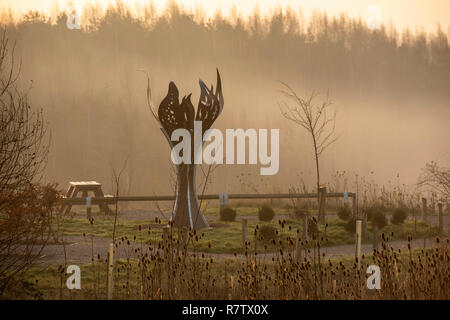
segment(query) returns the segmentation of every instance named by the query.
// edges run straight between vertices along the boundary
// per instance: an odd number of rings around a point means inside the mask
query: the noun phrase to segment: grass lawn
[[[255,206],[239,206],[237,207],[232,207],[237,212],[237,217],[242,216],[257,216],[258,214],[259,207]],[[293,210],[286,207],[272,207],[276,215],[289,215],[293,216]],[[203,212],[205,216],[219,216],[219,207],[214,207],[208,206]],[[327,210],[327,215],[334,215],[338,212],[334,210]],[[309,213],[313,215],[317,215],[317,210],[313,209],[309,209]],[[168,213],[170,214],[170,210]]]
[[[248,238],[250,242],[251,250],[255,250],[255,242],[257,252],[270,252],[275,251],[282,247],[288,246],[288,241],[295,241],[297,230],[303,231],[302,222],[288,217],[283,226],[276,219],[270,223],[253,220],[248,220]],[[190,249],[201,252],[218,253],[242,253],[242,221],[227,222],[215,220],[210,217],[208,221],[212,228],[208,230],[202,230],[198,232],[199,240],[190,245]],[[157,223],[153,220],[126,220],[118,219],[116,229],[116,240],[125,237],[149,244],[156,244],[162,240],[162,228],[168,221]],[[114,219],[110,217],[96,217],[92,225],[86,218],[74,218],[64,223],[63,228],[64,235],[91,235],[112,238],[112,234]],[[438,227],[429,226],[419,220],[415,227],[414,220],[410,219],[401,225],[395,225],[389,224],[379,231],[389,235],[390,240],[406,240],[409,235],[415,238],[438,236]],[[322,246],[335,246],[355,243],[355,235],[345,230],[345,222],[338,219],[328,220],[328,226],[319,224],[318,228]],[[273,245],[269,242],[260,240],[255,241],[255,229],[257,225],[272,225],[278,232],[277,244]],[[363,239],[362,243],[371,243],[372,239],[371,227],[369,222],[368,233]],[[176,230],[173,237],[177,238]],[[393,231],[394,236],[390,236]]]

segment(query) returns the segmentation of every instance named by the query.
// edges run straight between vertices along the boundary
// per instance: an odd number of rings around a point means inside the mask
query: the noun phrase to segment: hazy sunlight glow
[[[243,1],[227,0],[171,0],[194,12],[201,7],[207,17],[213,16],[219,9],[225,17],[235,8],[238,13],[245,16],[253,12],[256,6],[263,15],[269,14],[274,7],[279,6],[285,7],[289,6],[296,11],[300,8],[307,18],[313,10],[324,10],[331,15],[337,15],[344,12],[351,17],[360,17],[364,19],[367,15],[367,9],[373,6],[380,7],[384,24],[392,23],[401,30],[407,27],[411,29],[422,28],[427,32],[434,32],[439,22],[446,32],[450,26],[448,12],[450,12],[450,1],[446,0],[398,0],[394,1],[386,0],[301,0],[247,0]],[[40,10],[50,15],[55,9],[66,10],[73,4],[79,11],[87,2],[101,5],[104,10],[110,4],[115,4],[115,1],[109,0],[42,0],[38,1],[32,0],[2,0],[0,8],[10,8],[16,14],[23,14],[30,10]],[[150,0],[121,0],[135,12],[147,4]],[[152,3],[158,12],[162,12],[168,1],[164,0],[153,0]]]

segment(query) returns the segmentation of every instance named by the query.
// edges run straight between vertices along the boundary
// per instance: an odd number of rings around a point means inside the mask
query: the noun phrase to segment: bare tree
[[[422,170],[422,172],[419,178],[418,187],[428,187],[433,191],[440,195],[444,199],[450,199],[450,168],[439,166],[437,162],[431,160],[431,162],[426,164],[426,165]]]
[[[27,92],[23,93],[18,88],[16,84],[20,71],[20,64],[17,68],[14,59],[14,45],[10,56],[8,53],[9,46],[5,31],[0,40],[0,155],[0,193],[9,196],[9,200],[13,199],[17,190],[26,190],[31,182],[33,182],[44,167],[47,159],[48,149],[49,144],[45,142],[46,126],[43,120],[42,110],[36,111],[32,110],[27,100]]]
[[[17,82],[20,72],[20,65],[15,64],[14,55],[14,45],[10,47],[5,31],[0,38],[0,296],[4,293],[11,281],[33,264],[49,239],[51,232],[51,225],[57,202],[57,193],[54,185],[43,186],[40,182],[40,174],[46,163],[49,145],[46,136],[46,125],[43,120],[42,111],[34,111],[29,104],[27,98],[27,92],[22,92],[18,87]]]
[[[283,95],[288,101],[282,101],[280,109],[283,116],[287,119],[304,128],[310,134],[313,143],[316,168],[316,173],[317,191],[319,196],[320,180],[320,170],[319,161],[320,157],[326,148],[336,141],[335,132],[336,110],[334,110],[330,116],[330,111],[332,103],[327,92],[325,100],[316,104],[314,101],[318,96],[314,91],[305,98],[298,96],[294,90],[289,85],[282,83],[285,88],[281,91]],[[318,195],[318,202],[320,201]]]

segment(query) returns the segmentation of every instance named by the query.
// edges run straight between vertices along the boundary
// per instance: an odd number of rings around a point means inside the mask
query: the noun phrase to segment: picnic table
[[[113,197],[110,195],[104,195],[102,188],[102,184],[98,182],[94,181],[78,181],[76,182],[69,182],[69,187],[65,195],[65,199],[75,199],[73,200],[83,199],[87,200],[89,193],[93,193],[95,198],[104,198],[104,201],[99,202],[98,204],[100,211],[106,214],[111,213],[107,203],[113,203]],[[63,214],[68,214],[74,204],[69,201],[65,201],[60,211],[65,213]],[[81,193],[81,197],[77,197],[79,193]]]

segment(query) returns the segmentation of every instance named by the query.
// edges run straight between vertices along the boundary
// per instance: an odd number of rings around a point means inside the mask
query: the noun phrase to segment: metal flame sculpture
[[[172,133],[177,129],[183,128],[189,131],[192,137],[194,136],[194,121],[202,121],[202,138],[205,131],[209,129],[222,111],[224,103],[222,92],[221,80],[219,72],[217,69],[217,81],[215,93],[212,85],[210,90],[201,79],[199,81],[201,92],[196,115],[190,99],[192,94],[183,97],[180,104],[178,89],[174,82],[170,82],[167,95],[160,103],[157,115],[151,102],[150,91],[149,86],[147,93],[148,98],[153,115],[158,120],[162,127],[161,129],[167,139],[172,149],[178,142],[174,143],[171,139]],[[191,159],[190,163],[182,163],[176,166],[177,175],[176,196],[172,216],[174,226],[179,228],[186,227],[196,229],[210,228],[201,211],[196,190],[196,165],[194,162],[194,139],[191,138]]]

